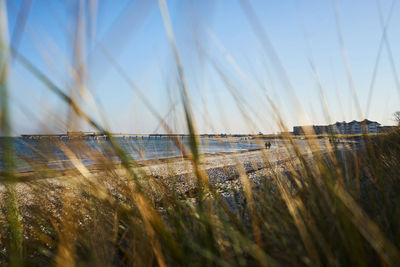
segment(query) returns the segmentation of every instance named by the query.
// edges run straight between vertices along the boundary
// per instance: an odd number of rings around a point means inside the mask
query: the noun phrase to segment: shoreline
[[[119,164],[114,163],[110,166],[84,169],[75,168],[67,171],[44,172],[34,171],[16,174],[17,179],[13,181],[20,206],[26,207],[37,204],[35,198],[38,188],[42,194],[51,196],[54,201],[59,201],[60,192],[69,192],[70,197],[79,199],[86,197],[81,188],[98,186],[113,198],[122,200],[126,197],[120,189],[134,187],[134,183],[139,183],[147,191],[154,203],[158,203],[170,192],[174,192],[180,200],[196,201],[198,194],[198,183],[192,162],[188,159],[178,158],[142,161],[140,166],[132,166],[132,170],[137,174],[134,182],[127,176],[126,170]],[[203,154],[200,158],[200,168],[205,174],[209,183],[223,198],[231,208],[235,208],[237,193],[243,190],[243,178],[249,181],[251,186],[257,187],[278,173],[285,173],[299,164],[299,160],[293,152],[280,147],[274,150],[264,149],[256,149],[249,151],[243,151],[213,154]],[[301,149],[307,161],[312,159],[316,150]],[[0,182],[0,197],[5,197],[7,180]],[[329,149],[318,149],[324,153],[329,153]],[[0,202],[0,207],[5,204]]]
[[[190,162],[190,159],[182,156],[175,156],[171,157],[150,159],[146,159],[135,161],[130,161],[130,165],[134,168],[148,167],[150,166],[166,164],[172,164],[186,162]],[[265,148],[257,148],[253,149],[238,151],[208,153],[200,154],[200,159],[205,159],[213,157],[221,157],[233,155],[239,155],[252,152],[266,150]],[[61,176],[67,175],[72,172],[72,173],[77,171],[77,167],[70,167],[72,168],[60,169],[61,170],[54,169],[50,170],[51,173],[58,174]],[[38,172],[34,170],[22,170],[20,171],[15,171],[13,174],[19,178],[29,176]],[[101,163],[96,163],[85,166],[89,171],[95,171],[101,169]],[[117,168],[122,168],[120,160],[119,162],[108,162],[109,166]],[[0,180],[0,182],[7,182],[3,180]]]
[[[247,161],[243,155],[247,155],[260,154],[256,157],[252,157],[253,160],[268,155],[270,161],[278,161],[282,160],[282,155],[286,158],[290,157],[290,153],[284,146],[278,145],[273,148],[255,148],[239,151],[207,153],[200,154],[200,161],[201,165],[210,165],[212,158],[221,161],[222,158],[228,158],[232,164],[232,158],[234,157],[243,158],[238,161]],[[177,165],[190,163],[190,159],[182,156],[174,156],[172,157],[149,159],[145,159],[134,161],[130,161],[130,166],[134,168],[153,168],[162,165]],[[104,167],[105,163],[110,167],[117,169],[122,169],[121,162],[119,160],[115,162],[106,161],[108,162],[89,164],[84,166],[91,172],[101,171]],[[55,169],[47,168],[46,171],[56,176],[64,176],[73,174],[78,172],[77,168],[71,165],[71,166],[64,169]],[[34,179],[33,175],[37,175],[38,171],[36,170],[18,170],[13,173],[20,179],[23,178]],[[42,177],[42,179],[48,178],[46,179],[57,178],[55,177]],[[0,180],[0,182],[7,182],[4,180]],[[307,148],[302,148],[302,150],[307,150]],[[318,148],[322,150],[326,148]],[[223,164],[219,164],[220,168]]]
[[[257,148],[240,151],[210,153],[200,154],[200,168],[208,174],[210,181],[215,180],[237,179],[239,169],[248,173],[259,171],[272,166],[278,167],[283,164],[296,158],[295,154],[283,146],[277,146],[273,149],[261,148]],[[135,172],[154,177],[167,180],[173,177],[178,177],[181,182],[187,182],[194,179],[194,170],[191,160],[182,156],[167,158],[151,159],[136,161],[132,161],[130,165]],[[47,170],[43,172],[32,170],[15,172],[14,174],[17,178],[16,184],[43,180],[56,181],[61,181],[76,177],[82,176],[82,173],[75,167],[61,170]],[[94,164],[85,166],[88,171],[95,176],[112,171],[119,176],[124,177],[125,173],[124,169],[120,162],[101,162]],[[306,147],[300,147],[303,155],[314,152]],[[327,148],[320,147],[316,150],[327,152]],[[0,185],[8,182],[6,179],[1,179]]]

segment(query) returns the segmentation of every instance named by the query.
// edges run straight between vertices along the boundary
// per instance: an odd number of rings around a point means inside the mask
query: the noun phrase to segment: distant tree
[[[400,126],[400,111],[396,111],[393,115],[394,116],[394,120],[396,121],[399,126]]]

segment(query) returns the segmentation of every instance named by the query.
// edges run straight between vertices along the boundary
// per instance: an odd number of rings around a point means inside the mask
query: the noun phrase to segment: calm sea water
[[[34,162],[39,164],[43,164],[48,167],[56,169],[63,169],[71,167],[71,163],[63,152],[59,148],[60,143],[65,145],[76,154],[77,157],[82,160],[85,164],[89,165],[94,163],[93,158],[85,151],[95,151],[107,156],[111,161],[119,161],[108,141],[104,139],[96,140],[91,139],[67,140],[55,140],[47,138],[43,138],[39,140],[34,140],[18,138],[12,138],[13,147],[16,153],[15,161],[19,170],[31,170],[32,166],[27,162]],[[129,155],[132,160],[158,159],[176,157],[182,156],[182,153],[171,139],[164,137],[116,137],[115,140],[125,152]],[[260,145],[252,141],[238,138],[233,141],[227,138],[214,139],[204,138],[200,138],[199,146],[200,152],[210,154],[224,152],[232,152],[243,151],[260,148]],[[181,137],[182,143],[189,149],[189,141],[188,137]],[[0,144],[5,142],[5,139],[0,139]],[[0,168],[3,168],[3,162],[0,162]],[[4,152],[0,148],[0,153]]]

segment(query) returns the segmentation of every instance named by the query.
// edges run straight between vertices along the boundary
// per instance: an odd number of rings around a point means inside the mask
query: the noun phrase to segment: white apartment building
[[[381,124],[377,122],[366,119],[362,121],[358,121],[354,120],[348,123],[344,122],[336,122],[336,123],[332,125],[334,131],[340,134],[362,134],[364,131],[363,127],[365,127],[366,134],[367,133],[377,133],[379,132],[379,128]]]

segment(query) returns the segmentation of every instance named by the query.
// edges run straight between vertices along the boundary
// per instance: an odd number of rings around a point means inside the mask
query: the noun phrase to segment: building
[[[367,133],[379,133],[379,129],[381,126],[381,124],[377,122],[373,121],[370,121],[366,119],[365,120],[361,122],[362,128],[365,125]]]
[[[366,119],[361,121],[354,120],[348,123],[344,121],[335,123],[330,125],[321,125],[301,126],[297,126],[293,127],[293,131],[294,135],[315,134],[319,135],[330,134],[361,134],[365,132],[373,134],[374,133],[379,133],[382,128],[380,123],[372,121]]]
[[[334,124],[333,125],[332,129],[332,133],[337,134],[346,134],[344,133],[348,132],[348,126],[346,122],[344,121],[342,122],[337,122]]]

